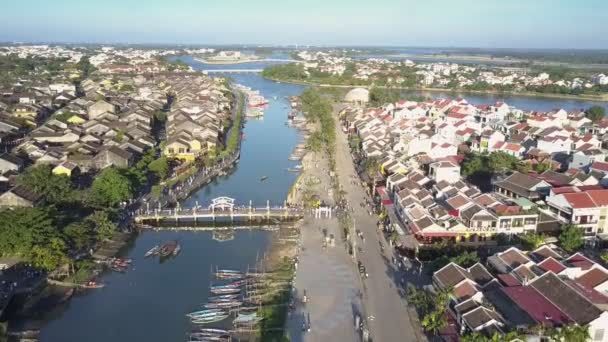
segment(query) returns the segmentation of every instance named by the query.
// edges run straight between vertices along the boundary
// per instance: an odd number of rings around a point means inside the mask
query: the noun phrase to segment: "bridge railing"
[[[284,214],[286,213],[291,215],[302,214],[305,210],[301,208],[275,206],[269,207],[239,207],[231,210],[227,209],[222,210],[218,209],[213,210],[211,209],[202,207],[198,208],[185,208],[144,210],[140,210],[136,215],[140,217],[151,217],[162,216],[166,217],[171,216],[207,216],[215,214],[216,215],[247,215],[251,213],[265,213],[269,212],[273,214]]]

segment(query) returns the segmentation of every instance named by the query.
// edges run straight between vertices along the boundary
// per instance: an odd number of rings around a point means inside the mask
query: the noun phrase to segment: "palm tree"
[[[365,159],[365,170],[367,174],[371,177],[373,182],[372,195],[372,197],[375,192],[375,188],[380,165],[378,159],[374,157],[370,158]]]
[[[446,326],[447,322],[444,310],[439,311],[437,310],[426,314],[421,322],[423,329],[428,332],[432,332],[435,337],[440,330]]]

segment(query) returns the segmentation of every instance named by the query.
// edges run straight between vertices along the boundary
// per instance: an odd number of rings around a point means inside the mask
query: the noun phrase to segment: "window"
[[[596,331],[595,329],[594,338],[593,336],[594,341],[602,341],[604,338],[604,329],[597,329]]]
[[[184,148],[179,148],[179,153],[184,153]]]
[[[512,226],[515,227],[521,227],[523,224],[523,219],[521,218],[516,218],[518,219],[514,219],[513,222]]]
[[[536,223],[536,218],[526,218],[525,221],[525,225],[536,225],[537,221]]]
[[[171,155],[172,154],[175,153],[173,148],[169,148],[168,151]]]

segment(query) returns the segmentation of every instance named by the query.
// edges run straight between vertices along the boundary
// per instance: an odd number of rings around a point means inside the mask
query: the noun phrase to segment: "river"
[[[208,232],[143,232],[123,255],[134,260],[134,266],[124,274],[110,273],[104,275],[101,280],[109,286],[76,296],[63,308],[53,313],[41,331],[40,341],[83,342],[183,341],[190,326],[184,315],[200,307],[207,297],[211,268],[216,266],[241,269],[254,264],[256,259],[264,253],[270,244],[270,233],[261,231],[238,231],[232,241],[219,242],[212,239],[212,234]],[[295,176],[285,170],[295,164],[287,159],[291,151],[300,138],[296,130],[285,125],[286,117],[289,110],[286,96],[297,95],[302,91],[302,86],[273,82],[263,79],[259,74],[230,74],[234,81],[260,91],[270,102],[263,120],[250,120],[246,123],[240,161],[237,167],[228,175],[199,190],[181,204],[184,208],[198,203],[205,206],[212,198],[225,195],[236,199],[237,204],[247,204],[251,200],[254,204],[263,205],[268,201],[278,205],[284,201]],[[589,107],[591,103],[587,101],[514,97],[503,98],[498,96],[466,95],[466,99],[475,104],[490,103],[501,100],[522,109],[545,110],[561,107],[568,109]],[[150,247],[171,239],[179,239],[183,247],[180,255],[161,264],[155,259],[143,259],[143,255]],[[260,62],[234,65],[206,65],[186,56],[180,58],[199,70],[216,68],[257,69],[269,64]],[[450,97],[450,94],[428,93],[431,97]],[[269,178],[263,182],[259,180],[263,175]],[[271,58],[286,58],[282,54]]]
[[[234,240],[222,242],[214,241],[210,232],[143,232],[123,255],[128,258],[133,258],[134,267],[123,274],[109,273],[100,279],[108,286],[75,297],[63,308],[54,314],[41,330],[40,341],[83,342],[183,341],[191,328],[185,314],[201,307],[208,295],[211,267],[242,269],[254,264],[257,257],[261,257],[270,244],[271,237],[268,231],[237,231]],[[287,84],[280,84],[263,79],[257,74],[230,74],[234,81],[260,91],[269,101],[263,120],[248,120],[245,127],[240,162],[228,175],[217,179],[209,185],[201,189],[182,203],[183,207],[193,206],[197,200],[202,205],[208,204],[210,199],[224,195],[235,198],[237,204],[248,204],[250,200],[257,205],[265,205],[266,201],[278,205],[282,204],[296,175],[285,170],[296,163],[287,159],[300,138],[296,130],[285,125],[289,110],[287,96],[299,94],[304,87]],[[143,254],[153,246],[171,239],[178,239],[183,247],[180,255],[161,264],[155,259],[143,259]],[[226,66],[210,65],[206,66],[188,57],[182,57],[196,68],[260,68],[262,63],[243,64]],[[263,182],[259,181],[262,176],[269,177]]]

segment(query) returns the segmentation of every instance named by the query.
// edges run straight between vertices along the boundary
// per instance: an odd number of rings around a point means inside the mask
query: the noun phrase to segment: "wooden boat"
[[[219,311],[203,314],[199,314],[197,315],[187,316],[193,320],[205,319],[209,319],[213,317],[219,316],[226,315],[229,313],[223,310],[217,310]]]
[[[206,328],[201,328],[203,329],[199,329],[198,332],[207,333],[211,333],[222,334],[222,335],[230,333],[226,330],[222,329]]]
[[[192,340],[199,341],[210,338],[229,338],[229,335],[225,334],[210,333],[194,332],[190,334],[190,339]]]
[[[92,281],[90,281],[83,285],[82,286],[83,288],[88,289],[96,289],[105,287],[105,284],[101,283],[99,283]]]
[[[228,301],[230,302],[225,302],[209,303],[205,304],[204,307],[209,309],[218,308],[230,308],[242,305],[242,302],[238,301]]]
[[[159,250],[160,250],[160,246],[158,245],[156,245],[145,253],[144,256],[146,258],[150,257],[150,256],[158,254]]]
[[[207,309],[205,310],[201,310],[190,313],[185,316],[191,317],[199,315],[202,315],[214,313],[220,313],[224,311],[221,309]]]
[[[181,248],[177,240],[171,240],[166,243],[161,247],[159,251],[159,255],[165,257],[172,255],[177,255],[179,252]]]
[[[230,294],[226,295],[221,295],[209,297],[208,300],[213,302],[213,301],[232,300],[236,299],[240,296],[237,294]]]
[[[239,287],[231,284],[227,284],[225,285],[215,285],[210,287],[211,290],[226,289],[233,289]]]
[[[247,283],[247,279],[240,279],[235,281],[234,281],[228,285],[230,285],[236,287],[240,287],[246,284]]]
[[[220,269],[215,273],[230,274],[242,274],[242,272],[237,270],[224,269]]]
[[[193,319],[190,321],[194,324],[206,324],[218,322],[224,320],[230,316],[227,314],[223,314],[225,315],[219,315],[207,318]]]
[[[224,335],[220,336],[215,336],[203,337],[193,340],[187,342],[216,342],[214,341],[223,342],[227,342],[231,341],[231,339],[230,335]]]
[[[214,289],[210,290],[211,293],[216,294],[236,294],[241,292],[241,289],[237,288],[227,288],[225,289]]]

